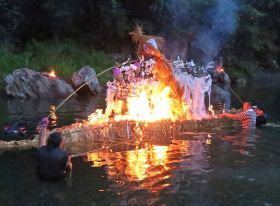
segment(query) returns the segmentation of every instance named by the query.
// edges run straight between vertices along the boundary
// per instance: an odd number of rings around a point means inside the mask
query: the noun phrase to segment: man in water
[[[256,128],[256,114],[254,110],[252,109],[251,104],[250,102],[247,102],[243,103],[243,111],[241,113],[235,114],[233,114],[225,113],[219,116],[224,117],[225,117],[238,120],[241,121],[242,125],[242,128]]]
[[[56,181],[63,180],[67,174],[71,174],[72,168],[71,158],[68,155],[63,149],[62,151],[63,143],[63,139],[60,133],[57,132],[51,133],[46,141],[47,126],[49,122],[47,117],[41,120],[41,129],[39,137],[39,145],[40,147],[37,154],[37,158],[38,164],[37,169],[37,173],[41,181]]]
[[[255,112],[257,117],[256,118],[256,125],[257,127],[263,125],[265,125],[267,121],[267,116],[264,109],[261,107],[254,106],[251,108],[253,108]]]

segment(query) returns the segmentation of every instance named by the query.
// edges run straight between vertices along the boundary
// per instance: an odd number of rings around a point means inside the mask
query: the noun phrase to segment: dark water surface
[[[90,153],[86,156],[73,158],[73,170],[72,177],[63,182],[57,183],[45,183],[38,180],[35,172],[36,162],[36,149],[5,151],[0,151],[0,206],[13,205],[65,205],[69,206],[80,205],[90,206],[97,205],[255,205],[280,205],[280,117],[279,104],[280,88],[268,82],[261,84],[256,80],[253,84],[234,88],[243,100],[247,99],[266,108],[270,117],[268,126],[263,127],[254,131],[245,131],[238,128],[216,128],[206,133],[190,133],[179,135],[175,138],[169,137],[162,137],[161,144],[146,143],[136,146],[125,143],[127,142]],[[49,104],[57,104],[62,100],[48,101],[24,101],[0,99],[0,122],[1,128],[6,120],[11,121],[25,117],[32,129],[40,117],[47,115]],[[104,97],[94,98],[73,99],[58,112],[59,124],[65,125],[84,118],[97,108],[104,107]],[[72,153],[78,153],[93,149],[97,145],[70,145],[66,148]],[[238,105],[233,95],[233,104]]]

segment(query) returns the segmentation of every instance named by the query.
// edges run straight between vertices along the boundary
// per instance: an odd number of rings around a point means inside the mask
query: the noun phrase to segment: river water
[[[73,170],[72,177],[63,182],[57,183],[45,183],[38,180],[35,172],[36,162],[36,149],[0,151],[0,205],[65,205],[69,206],[76,205],[92,206],[97,205],[250,205],[280,205],[280,148],[280,110],[278,105],[280,98],[280,89],[277,85],[278,78],[271,76],[264,76],[256,79],[245,87],[233,87],[243,100],[249,100],[266,108],[269,118],[268,125],[253,131],[245,131],[238,128],[227,127],[217,128],[207,132],[187,133],[173,137],[162,137],[160,143],[146,143],[136,147],[125,142],[121,144],[90,153],[83,157],[73,158]],[[58,105],[62,100],[21,101],[2,98],[0,104],[0,124],[2,128],[5,123],[17,120],[23,117],[27,120],[30,130],[34,129],[36,122],[42,117],[48,115],[48,107],[52,104]],[[104,107],[104,96],[96,98],[73,98],[58,111],[59,125],[65,125],[84,119],[95,109]],[[79,153],[95,147],[88,144],[86,145],[69,145],[67,148],[69,152]],[[233,106],[240,106],[236,98],[232,96]]]

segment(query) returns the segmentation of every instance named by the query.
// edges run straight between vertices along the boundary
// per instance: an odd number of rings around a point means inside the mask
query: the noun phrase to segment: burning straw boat
[[[214,67],[210,64],[205,67],[197,68],[192,61],[185,63],[179,59],[170,63],[160,51],[158,47],[162,46],[164,42],[162,38],[158,37],[144,35],[141,28],[137,27],[135,31],[131,32],[130,34],[137,45],[137,53],[139,60],[127,62],[118,67],[112,69],[114,80],[107,83],[107,95],[106,100],[107,106],[104,112],[99,109],[90,115],[87,121],[60,128],[53,129],[56,131],[61,131],[66,138],[66,142],[110,141],[119,138],[133,138],[137,139],[150,138],[159,139],[163,136],[173,137],[179,134],[189,131],[204,131],[219,126],[227,124],[230,120],[221,119],[216,117],[209,102],[208,111],[204,103],[205,93],[210,97],[212,80],[208,71]],[[36,138],[31,144],[36,144]]]
[[[73,125],[57,129],[63,133],[68,142],[89,141],[106,141],[113,140],[117,138],[133,138],[137,139],[150,138],[159,139],[164,136],[173,137],[188,131],[206,131],[213,128],[234,122],[216,117],[209,102],[208,111],[204,103],[205,93],[210,97],[212,80],[209,71],[214,68],[212,62],[205,67],[198,67],[192,62],[185,63],[179,59],[170,63],[160,51],[159,49],[165,41],[159,37],[144,35],[141,28],[137,26],[136,30],[130,33],[134,41],[137,45],[137,54],[139,59],[131,62],[127,62],[118,67],[112,69],[114,80],[107,83],[107,95],[106,100],[107,106],[105,111],[97,110],[89,116],[88,120],[82,123],[77,123]]]

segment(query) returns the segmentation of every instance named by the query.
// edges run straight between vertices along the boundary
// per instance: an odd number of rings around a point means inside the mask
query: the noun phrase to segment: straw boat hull
[[[71,125],[58,128],[51,130],[50,132],[58,131],[62,133],[65,139],[65,143],[78,143],[118,141],[118,139],[122,139],[127,138],[134,140],[144,139],[149,140],[149,139],[154,140],[160,141],[161,137],[166,137],[175,138],[179,135],[190,132],[211,132],[211,130],[227,125],[228,126],[238,126],[241,124],[239,122],[228,119],[222,118],[214,118],[216,119],[198,120],[189,120],[179,121],[173,122],[167,121],[148,123],[141,123],[133,121],[122,121],[96,125],[84,125],[79,123],[75,123]],[[26,140],[12,141],[0,141],[0,149],[21,148],[38,147],[38,135],[34,135],[33,139]]]

